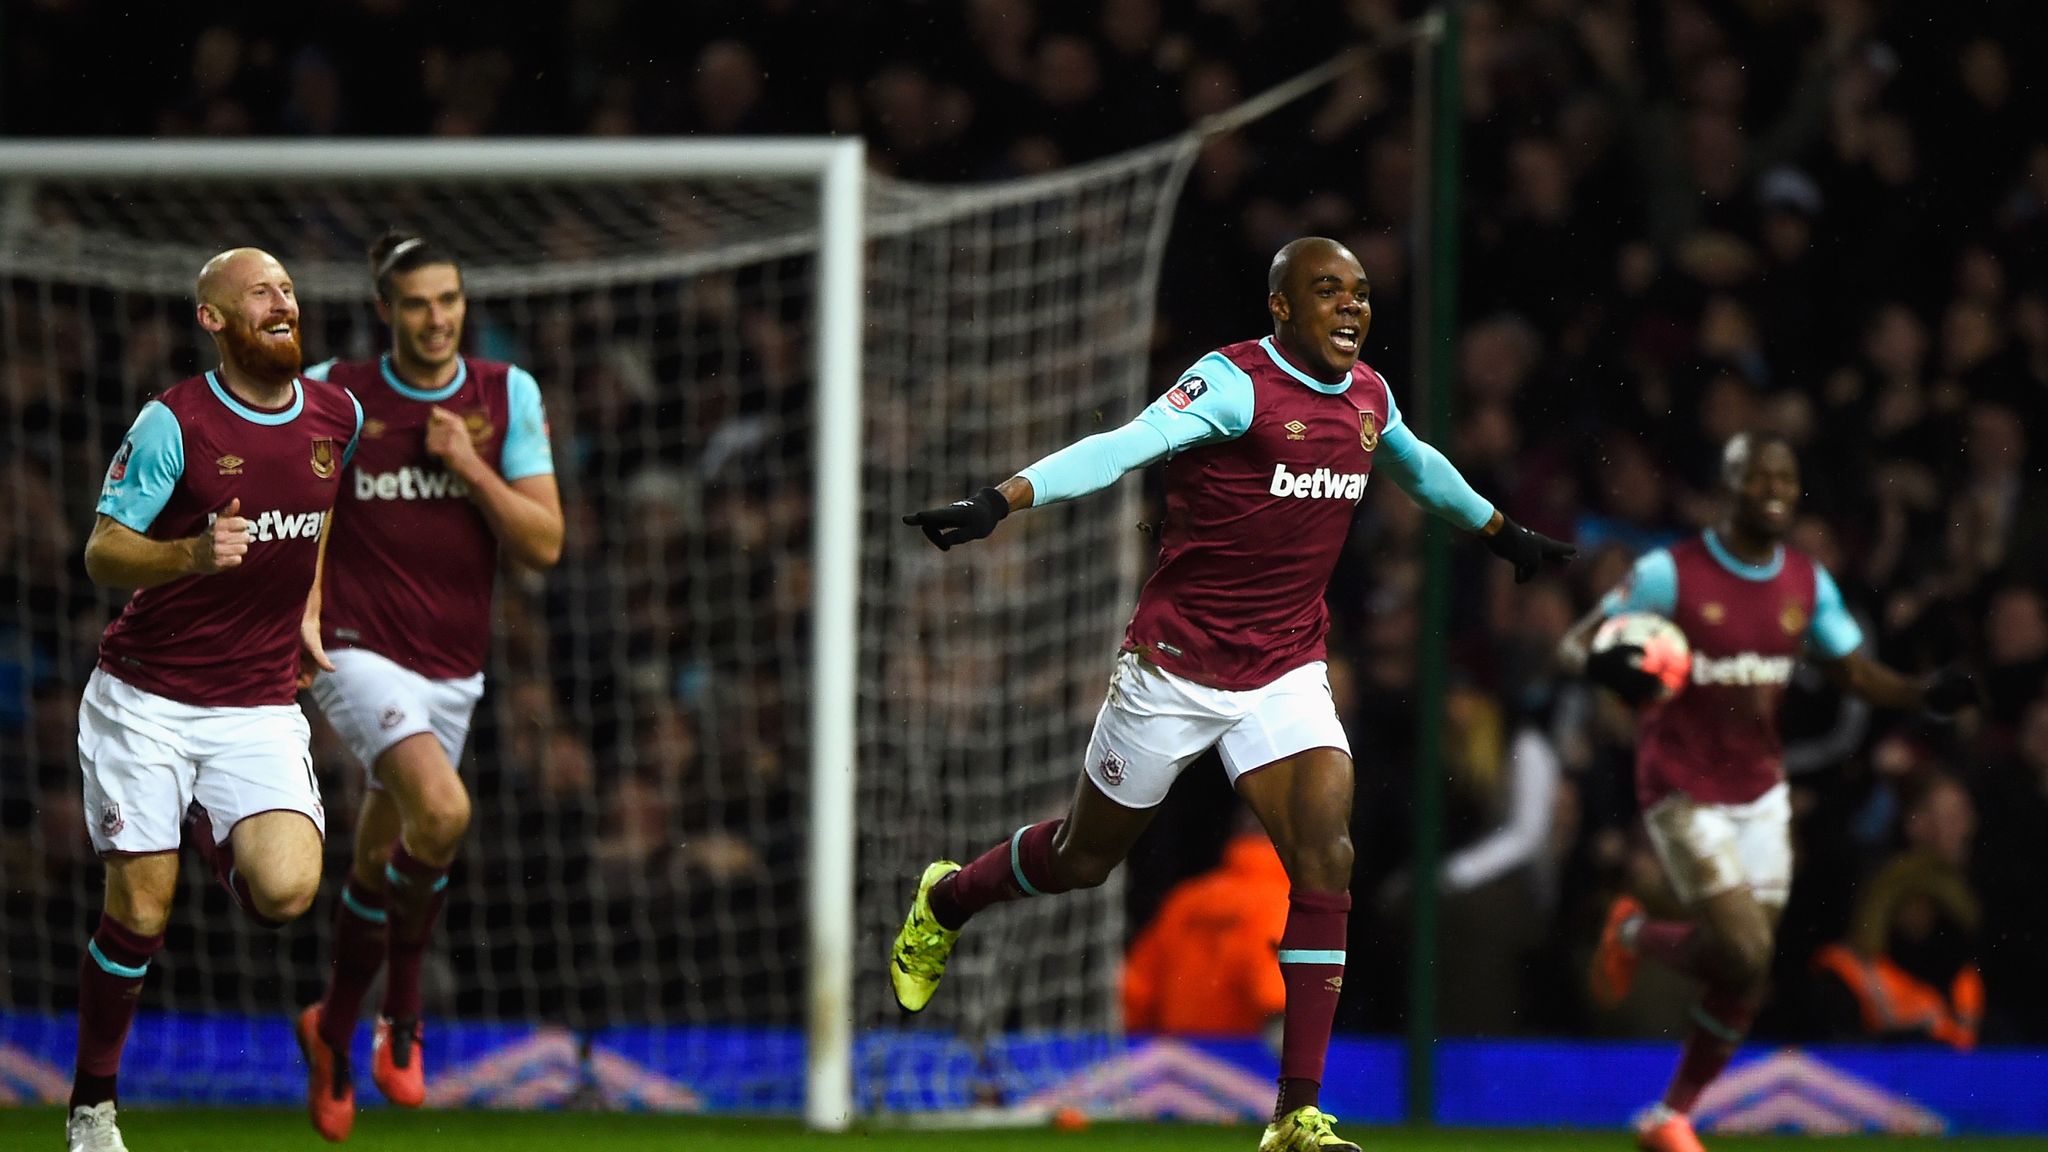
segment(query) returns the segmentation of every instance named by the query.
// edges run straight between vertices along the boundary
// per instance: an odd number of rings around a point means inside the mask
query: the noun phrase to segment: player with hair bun
[[[380,967],[388,979],[373,1041],[373,1078],[383,1095],[399,1106],[419,1107],[425,1098],[420,1009],[420,962],[472,809],[457,768],[482,686],[499,554],[531,569],[552,567],[561,553],[564,525],[540,393],[532,376],[515,365],[467,357],[461,351],[467,303],[458,261],[428,238],[392,231],[378,240],[368,253],[378,315],[392,330],[389,351],[374,360],[324,363],[307,372],[362,396],[366,417],[362,451],[345,478],[335,511],[336,553],[324,587],[324,639],[335,667],[312,681],[311,692],[322,713],[370,773],[357,828],[354,862],[336,913],[331,978],[325,998],[301,1012],[295,1026],[309,1068],[309,1111],[314,1127],[331,1142],[347,1138],[356,1112],[349,1053],[362,1001]]]
[[[1568,632],[1560,646],[1559,663],[1642,707],[1636,758],[1637,793],[1651,840],[1688,920],[1652,921],[1630,894],[1614,900],[1590,977],[1595,1000],[1610,1006],[1626,996],[1642,956],[1701,980],[1705,987],[1667,1094],[1639,1122],[1638,1144],[1650,1152],[1700,1152],[1688,1112],[1739,1046],[1761,1001],[1792,872],[1790,795],[1784,777],[1776,708],[1798,659],[1813,658],[1839,687],[1883,707],[1950,713],[1975,698],[1970,677],[1951,668],[1924,679],[1910,678],[1864,655],[1861,632],[1824,567],[1783,542],[1801,494],[1797,461],[1790,444],[1779,436],[1742,433],[1723,450],[1721,478],[1727,508],[1716,528],[1638,558],[1629,576]],[[1620,642],[1589,654],[1589,643],[1605,619],[1624,613],[1651,613],[1673,621],[1691,644],[1690,684],[1661,704],[1666,685],[1643,666],[1643,649]]]

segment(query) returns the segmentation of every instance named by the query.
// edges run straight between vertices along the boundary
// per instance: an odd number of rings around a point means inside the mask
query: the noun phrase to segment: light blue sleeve
[[[1385,390],[1388,412],[1385,426],[1382,430],[1382,436],[1398,428],[1405,428],[1405,421],[1400,411],[1390,385],[1383,376],[1380,378]]]
[[[139,533],[146,533],[164,507],[182,475],[184,465],[182,430],[176,417],[163,403],[152,401],[142,408],[109,466],[96,510]]]
[[[1375,470],[1384,470],[1390,479],[1420,505],[1468,532],[1484,527],[1495,511],[1494,506],[1475,491],[1452,464],[1437,449],[1420,439],[1401,421],[1389,391],[1389,426],[1381,433],[1379,446],[1374,455]]]
[[[1668,617],[1675,611],[1678,587],[1675,562],[1667,549],[1658,548],[1643,554],[1635,562],[1628,576],[1600,600],[1598,608],[1605,617],[1627,612],[1646,612]]]
[[[1250,377],[1223,356],[1211,352],[1182,374],[1175,385],[1122,427],[1085,438],[1038,461],[1018,474],[1032,485],[1034,506],[1072,499],[1106,488],[1126,473],[1193,447],[1235,438],[1250,426],[1255,395]]]
[[[343,469],[348,467],[359,444],[364,423],[364,413],[360,401],[351,390],[344,387],[343,391],[348,395],[355,412],[355,429],[344,452],[342,463]]]
[[[1831,661],[1843,659],[1854,652],[1862,645],[1864,637],[1860,626],[1847,609],[1836,582],[1824,568],[1815,564],[1816,603],[1807,638],[1810,647],[1823,660]]]
[[[1250,376],[1218,352],[1205,355],[1179,377],[1175,385],[1141,411],[1135,420],[1155,427],[1167,439],[1169,456],[1200,445],[1233,439],[1244,434],[1252,423],[1256,397]]]
[[[515,366],[509,369],[507,381],[509,414],[507,431],[501,451],[500,471],[505,480],[512,481],[539,475],[554,475],[554,467],[546,417],[538,385],[533,375]]]
[[[1072,499],[1106,488],[1128,472],[1146,466],[1168,455],[1171,446],[1156,427],[1142,420],[1135,420],[1117,429],[1090,436],[1044,458],[1018,474],[1032,484],[1034,507]]]
[[[331,358],[309,367],[302,369],[300,375],[305,378],[321,381],[328,381],[332,367],[339,361],[335,358]]]

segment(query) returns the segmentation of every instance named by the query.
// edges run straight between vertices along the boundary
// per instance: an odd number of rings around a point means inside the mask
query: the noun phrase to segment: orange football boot
[[[304,1009],[297,1017],[295,1030],[301,1051],[308,1067],[308,1110],[313,1127],[327,1142],[344,1142],[350,1135],[356,1111],[354,1090],[347,1055],[334,1050],[318,1033],[321,1005],[315,1004]]]
[[[1630,895],[1623,894],[1616,897],[1610,907],[1599,942],[1593,957],[1589,978],[1590,992],[1595,1002],[1602,1007],[1612,1008],[1625,999],[1632,985],[1640,960],[1639,955],[1623,943],[1621,936],[1623,926],[1629,921],[1644,914],[1642,905]]]
[[[380,1016],[376,1023],[373,1044],[373,1080],[380,1092],[394,1105],[407,1108],[419,1108],[425,1101],[424,1077],[420,1026],[417,1020],[396,1021]]]

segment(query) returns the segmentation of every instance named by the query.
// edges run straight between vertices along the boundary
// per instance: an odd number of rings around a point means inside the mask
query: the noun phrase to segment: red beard
[[[226,355],[236,368],[259,383],[272,386],[286,384],[297,375],[302,366],[298,327],[293,323],[289,344],[273,344],[251,323],[237,320],[222,330]]]

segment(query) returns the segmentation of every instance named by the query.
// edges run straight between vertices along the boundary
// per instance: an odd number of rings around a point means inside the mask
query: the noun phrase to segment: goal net
[[[271,250],[295,276],[307,359],[375,357],[387,340],[371,306],[364,248],[389,225],[418,230],[464,259],[470,354],[519,362],[542,383],[569,530],[557,570],[503,572],[489,688],[462,766],[476,809],[425,975],[429,1014],[450,1038],[436,1069],[449,1101],[794,1109],[804,1088],[771,1054],[797,1051],[813,995],[807,937],[816,636],[813,614],[818,422],[853,422],[860,438],[854,993],[856,1103],[862,1112],[1012,1102],[1042,1081],[1043,1036],[1112,1033],[1123,928],[1117,887],[1009,908],[976,922],[933,1008],[910,1025],[887,998],[885,950],[925,862],[976,852],[1067,800],[1130,601],[1140,553],[1135,486],[1016,520],[984,545],[939,555],[898,517],[999,480],[1046,451],[1126,418],[1141,404],[1165,224],[1195,144],[1185,140],[1042,179],[960,190],[870,180],[865,207],[863,397],[836,395],[818,376],[820,185],[815,177],[748,174],[613,179],[545,171],[545,147],[482,179],[429,179],[374,167],[322,178],[225,178],[211,165],[163,166],[146,177],[0,174],[0,713],[0,870],[6,877],[0,1015],[46,1021],[53,1052],[66,1052],[77,958],[98,906],[98,873],[84,836],[74,744],[77,698],[119,596],[91,588],[78,560],[106,462],[142,401],[214,359],[192,317],[191,276],[212,251],[247,243]],[[278,935],[245,926],[189,856],[167,944],[144,997],[171,1039],[130,1049],[124,1091],[229,1100],[293,1099],[299,1082],[281,1020],[323,987],[334,893],[347,868],[364,775],[317,720],[315,754],[329,814],[325,896],[308,919]],[[530,1037],[510,1080],[487,1054],[491,1037]],[[517,1026],[462,1033],[461,1021]]]

